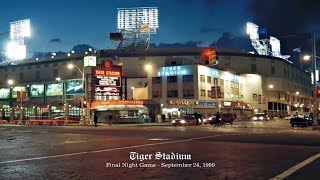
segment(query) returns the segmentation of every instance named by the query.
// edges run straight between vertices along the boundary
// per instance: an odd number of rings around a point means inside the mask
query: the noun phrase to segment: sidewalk
[[[97,125],[101,127],[110,126],[127,126],[134,127],[149,126],[172,126],[172,124],[169,124],[168,122],[166,123],[145,123],[129,124],[114,124],[110,125],[107,123],[98,123]],[[87,125],[79,124],[68,124],[65,126],[94,126],[94,124]]]

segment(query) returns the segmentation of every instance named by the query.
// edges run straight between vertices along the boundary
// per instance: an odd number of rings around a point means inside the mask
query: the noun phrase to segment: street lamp
[[[85,81],[84,74],[84,66],[83,66],[82,72],[78,66],[71,64],[69,64],[67,65],[68,69],[73,69],[75,66],[77,70],[81,73],[82,77],[82,82],[84,90],[84,96],[81,100],[81,115],[80,122],[78,123],[82,124],[85,124],[85,119],[83,109],[84,111],[84,98],[86,95]]]
[[[9,103],[10,107],[10,109],[13,105],[12,96],[12,86],[14,83],[15,82],[11,79],[8,79],[7,83],[8,83],[10,90],[9,94],[10,98],[10,105]]]

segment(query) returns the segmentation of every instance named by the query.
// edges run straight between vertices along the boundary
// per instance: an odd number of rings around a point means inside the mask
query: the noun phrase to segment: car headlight
[[[211,121],[212,119],[212,117],[209,117],[208,120]]]
[[[187,122],[184,120],[179,121],[184,124],[185,123]]]
[[[253,117],[253,120],[257,120],[258,118],[257,117]]]
[[[172,123],[175,123],[175,120],[172,120]]]
[[[205,119],[203,119],[204,124],[207,120]]]
[[[261,117],[260,115],[259,120],[263,120],[264,119],[262,115]]]

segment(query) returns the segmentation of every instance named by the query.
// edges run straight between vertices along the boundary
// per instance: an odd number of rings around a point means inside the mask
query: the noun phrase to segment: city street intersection
[[[233,126],[229,125],[218,127],[207,125],[188,127],[175,127],[167,125],[118,125],[93,127],[89,126],[66,126],[62,127],[42,126],[24,126],[0,125],[0,179],[272,179],[320,179],[317,169],[320,165],[320,131],[311,129],[312,127],[302,128],[298,127],[292,128],[287,120],[275,120],[266,122],[237,123]],[[162,158],[156,160],[156,153],[167,154],[171,159]],[[190,155],[190,159],[178,160],[176,154]],[[135,152],[135,158],[141,159],[134,159],[129,152]],[[295,168],[298,163],[300,168]]]

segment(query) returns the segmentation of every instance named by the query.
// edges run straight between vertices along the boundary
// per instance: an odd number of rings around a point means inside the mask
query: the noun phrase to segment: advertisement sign
[[[27,102],[28,100],[28,96],[27,92],[19,91],[17,91],[17,102]]]
[[[27,88],[25,87],[15,86],[17,87],[13,87],[12,92],[12,98],[17,98],[18,96],[18,92],[21,92],[26,93],[27,92]]]
[[[103,101],[111,99],[121,99],[122,94],[121,93],[121,89],[122,81],[121,77],[122,73],[122,67],[120,66],[116,66],[112,65],[112,61],[106,60],[99,67],[93,71],[94,77],[93,81],[94,87],[95,99],[103,100]]]
[[[10,88],[0,88],[0,99],[9,99],[10,97]]]
[[[83,85],[82,81],[70,81],[66,82],[66,94],[71,95],[71,94],[75,94],[84,93],[83,86]]]
[[[47,84],[46,87],[46,96],[62,96],[63,94],[63,83],[55,83],[53,84]]]
[[[29,88],[29,93],[30,97],[43,97],[44,93],[44,84],[32,84],[34,85],[30,85]]]
[[[120,87],[121,85],[121,77],[117,76],[113,77],[114,76],[108,77],[110,76],[96,76],[96,82],[95,84],[99,86],[111,86]]]

